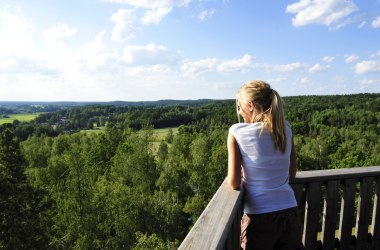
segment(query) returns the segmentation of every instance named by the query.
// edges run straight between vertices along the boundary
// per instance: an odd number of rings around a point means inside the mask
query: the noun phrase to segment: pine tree
[[[47,244],[47,238],[44,233],[40,211],[42,198],[39,192],[33,189],[28,182],[27,178],[24,171],[25,165],[23,157],[20,149],[19,142],[15,135],[8,129],[0,134],[0,249],[35,249],[46,248]]]

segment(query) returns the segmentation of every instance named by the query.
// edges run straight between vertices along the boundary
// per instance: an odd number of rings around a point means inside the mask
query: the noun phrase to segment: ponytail
[[[283,101],[281,97],[279,95],[277,91],[271,89],[271,108],[270,106],[271,111],[268,115],[268,121],[264,123],[266,123],[268,127],[271,132],[271,134],[274,144],[275,149],[279,149],[282,153],[285,153],[286,147],[286,141],[285,122],[283,110]]]

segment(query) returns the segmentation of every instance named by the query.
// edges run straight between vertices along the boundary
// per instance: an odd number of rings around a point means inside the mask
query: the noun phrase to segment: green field
[[[158,129],[154,129],[153,131],[152,150],[156,153],[159,147],[159,144],[163,141],[165,141],[165,139],[169,130],[169,128],[162,128]],[[98,127],[100,128],[89,130],[83,130],[79,131],[82,133],[95,134],[103,133],[105,127]],[[171,128],[173,132],[173,136],[174,135],[178,132],[178,127],[173,127],[175,128]]]
[[[81,133],[87,133],[92,134],[90,133],[98,134],[103,133],[105,128],[106,127],[95,127],[95,129],[85,130],[80,130]]]
[[[158,129],[154,129],[153,132],[154,133],[153,137],[153,143],[159,143],[162,141],[164,141],[167,134],[169,130],[169,128],[162,128]],[[99,128],[88,130],[82,130],[79,132],[92,133],[96,133],[96,134],[104,132],[104,128],[106,127],[97,127]],[[171,128],[172,130],[174,135],[177,133],[178,129],[178,127]]]
[[[21,122],[26,122],[30,121],[34,119],[39,115],[42,113],[34,113],[30,114],[28,113],[26,114],[14,114],[6,115],[9,117],[3,117],[3,115],[0,115],[0,125],[7,123],[11,123],[15,120],[17,120]]]
[[[169,130],[169,128],[164,128],[160,129],[154,129],[154,142],[158,142],[158,143],[164,140],[165,140],[165,138]],[[178,127],[174,127],[176,128],[171,128],[173,132],[174,136],[177,133],[178,129]]]
[[[169,130],[169,128],[163,128],[161,129],[154,129],[154,132],[152,146],[152,151],[155,153],[157,153],[159,146],[162,141],[165,141],[165,138]],[[171,128],[173,132],[173,135],[176,135],[178,131],[178,127],[174,127],[176,128]],[[170,148],[170,145],[169,146]]]

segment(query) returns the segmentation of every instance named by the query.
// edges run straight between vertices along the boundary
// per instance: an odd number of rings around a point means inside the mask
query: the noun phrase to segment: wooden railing
[[[291,184],[295,192],[300,214],[300,222],[304,224],[303,233],[303,243],[306,249],[380,249],[380,166],[368,167],[310,171],[298,172],[296,178]],[[240,223],[242,212],[242,191],[229,189],[224,181],[187,236],[182,243],[179,249],[239,249]]]

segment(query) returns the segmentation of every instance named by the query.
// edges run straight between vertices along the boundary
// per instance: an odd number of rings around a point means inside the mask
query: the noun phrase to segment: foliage
[[[48,237],[49,229],[48,227],[50,223],[47,210],[49,206],[48,202],[43,199],[43,192],[30,186],[24,171],[25,165],[23,156],[22,155],[17,138],[10,130],[6,130],[0,134],[0,228],[0,249],[36,249],[47,248],[48,244]]]
[[[0,248],[57,249],[176,249],[224,179],[227,171],[227,152],[225,143],[229,127],[237,121],[234,100],[203,102],[189,105],[136,106],[96,105],[72,107],[41,115],[33,122],[16,122],[0,125],[0,177],[1,197],[0,201],[1,233]],[[301,96],[284,98],[286,118],[292,125],[296,149],[298,153],[298,169],[305,170],[380,165],[380,94],[362,94],[342,96]],[[72,131],[98,124],[105,127],[102,133],[76,133]],[[155,128],[165,128],[165,134],[158,140],[153,133]]]

